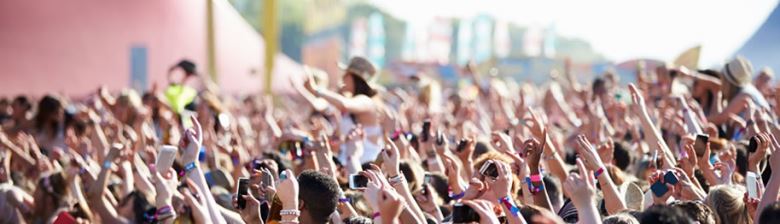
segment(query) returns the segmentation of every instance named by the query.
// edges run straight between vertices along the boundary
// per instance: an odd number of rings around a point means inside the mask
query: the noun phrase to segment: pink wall
[[[34,1],[0,1],[0,95],[13,95],[21,93],[40,94],[47,92],[57,92],[72,95],[78,95],[94,91],[101,83],[112,89],[129,87],[130,77],[130,48],[134,45],[144,45],[147,49],[148,83],[165,84],[165,73],[170,65],[182,58],[188,58],[198,63],[200,72],[206,72],[205,0],[143,0],[121,1],[81,0],[57,1]],[[226,0],[214,0],[217,66],[220,86],[226,91],[235,93],[258,92],[262,87],[262,39],[235,11]],[[276,63],[286,67],[275,73],[276,77],[299,74],[298,65],[282,56]],[[275,85],[274,90],[285,88]],[[257,71],[255,75],[249,75],[252,70]]]

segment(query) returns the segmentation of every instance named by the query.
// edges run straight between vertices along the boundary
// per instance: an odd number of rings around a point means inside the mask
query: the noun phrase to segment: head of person
[[[118,214],[125,218],[130,220],[134,223],[150,223],[151,221],[147,217],[153,216],[155,209],[154,207],[143,193],[138,191],[133,191],[119,201],[118,205],[116,210]]]
[[[705,201],[705,202],[717,215],[721,223],[749,223],[750,218],[747,209],[746,205],[743,200],[744,193],[745,193],[744,189],[739,189],[735,186],[718,185],[711,188]]]
[[[301,223],[327,223],[331,215],[336,209],[340,192],[339,186],[333,178],[329,176],[313,170],[307,170],[300,173],[298,176],[300,208],[301,214]]]
[[[760,90],[764,90],[770,87],[772,85],[770,85],[774,77],[774,72],[771,67],[764,67],[755,78],[754,77],[753,84]]]
[[[35,128],[39,131],[48,130],[52,131],[57,128],[60,123],[64,122],[65,114],[63,103],[60,99],[50,95],[46,95],[38,102],[37,112],[35,116]]]
[[[639,221],[633,216],[627,213],[620,213],[605,217],[603,221],[603,224],[639,224]]]
[[[644,211],[641,215],[639,221],[643,224],[673,224],[692,223],[692,220],[679,208],[666,205],[653,205]]]
[[[738,55],[737,57],[725,65],[722,71],[721,82],[721,90],[723,91],[723,95],[724,99],[729,100],[733,98],[746,86],[751,85],[751,78],[753,73],[752,64],[746,59]]]
[[[143,106],[139,94],[135,91],[131,89],[127,89],[122,91],[118,97],[117,96],[116,103],[114,109],[114,114],[116,118],[120,121],[125,124],[132,124],[135,120],[138,115],[139,109]]]
[[[780,201],[777,201],[773,203],[764,208],[759,215],[757,222],[759,224],[765,224],[774,223],[778,220],[780,220]]]
[[[35,203],[34,214],[47,216],[60,206],[67,199],[69,187],[62,172],[56,172],[44,176],[38,180],[33,196]]]
[[[168,80],[170,84],[181,84],[185,82],[188,78],[196,75],[197,67],[195,63],[187,59],[182,59],[176,64],[171,67],[168,72]]]
[[[718,218],[710,207],[706,205],[700,201],[678,201],[671,202],[670,206],[679,208],[693,220],[701,224],[715,224],[719,223]]]
[[[15,118],[24,118],[32,108],[32,106],[29,100],[26,96],[20,95],[13,99],[11,103],[12,116]]]
[[[345,72],[342,78],[341,87],[342,91],[351,93],[353,95],[364,95],[372,98],[377,93],[376,90],[371,87],[370,83],[377,70],[372,63],[365,58],[361,57],[353,57],[345,68]]]
[[[633,157],[631,153],[630,146],[626,142],[620,141],[614,141],[614,145],[613,160],[614,164],[623,171],[627,171],[630,165],[633,164]]]
[[[520,206],[520,212],[523,217],[528,223],[547,224],[559,223],[563,223],[562,219],[547,209],[539,207],[535,205],[528,205],[524,206]]]

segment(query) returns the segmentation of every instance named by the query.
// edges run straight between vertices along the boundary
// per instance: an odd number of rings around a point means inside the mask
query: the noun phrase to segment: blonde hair
[[[418,96],[418,100],[422,103],[426,105],[429,113],[437,113],[441,111],[442,102],[442,92],[441,87],[437,81],[433,80],[426,80],[420,84],[420,92]]]
[[[731,185],[719,185],[711,189],[704,203],[712,208],[719,218],[722,223],[747,224],[752,223],[747,211],[746,205],[743,201],[744,190],[741,186]]]

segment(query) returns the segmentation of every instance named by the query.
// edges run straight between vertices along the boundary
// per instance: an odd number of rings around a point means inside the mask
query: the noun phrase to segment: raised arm
[[[649,144],[653,146],[656,146],[656,150],[658,150],[664,154],[664,164],[671,168],[677,165],[673,158],[675,158],[671,152],[670,148],[668,146],[664,141],[659,130],[652,121],[646,107],[644,99],[640,91],[637,87],[632,84],[629,84],[629,89],[631,93],[635,112],[641,122],[643,128],[647,134],[645,135],[647,143],[659,143],[657,144]]]

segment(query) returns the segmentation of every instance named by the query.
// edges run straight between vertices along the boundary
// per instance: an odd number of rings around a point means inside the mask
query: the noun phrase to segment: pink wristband
[[[537,182],[542,181],[542,175],[540,174],[535,174],[537,175],[533,175],[529,176],[530,180],[533,182]]]
[[[372,216],[372,220],[377,218],[380,217],[380,212],[375,212]]]
[[[604,168],[602,167],[599,168],[599,169],[594,172],[594,177],[597,178],[604,172]]]

